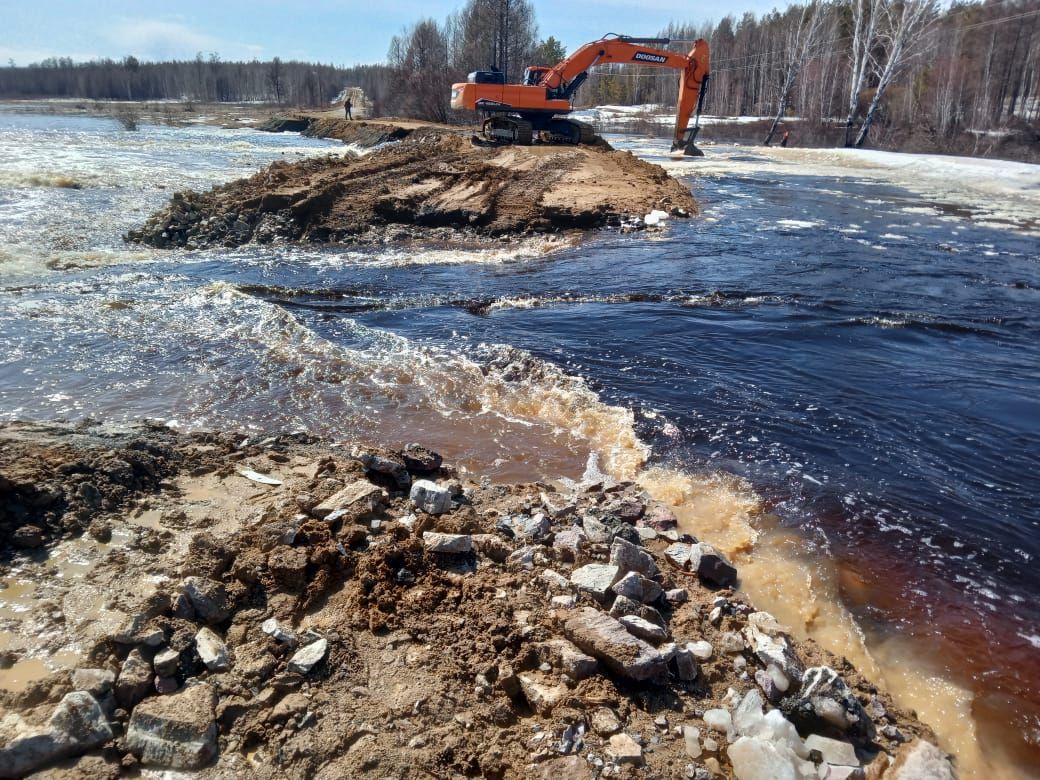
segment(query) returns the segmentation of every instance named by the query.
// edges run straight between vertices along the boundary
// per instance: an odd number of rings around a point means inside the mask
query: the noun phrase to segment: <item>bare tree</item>
[[[848,108],[845,130],[845,146],[852,146],[853,124],[859,106],[859,97],[865,83],[872,61],[872,52],[876,44],[876,36],[878,17],[878,7],[883,0],[853,0],[853,30],[850,55],[851,61]]]
[[[782,72],[783,78],[778,97],[776,113],[763,144],[769,146],[786,109],[791,93],[802,69],[817,47],[825,16],[824,7],[817,0],[813,0],[802,8],[797,23],[791,26],[784,51]]]
[[[885,51],[884,63],[875,63],[878,83],[855,142],[855,147],[861,147],[865,141],[885,93],[895,77],[904,69],[909,61],[925,53],[925,33],[935,18],[935,0],[898,0],[898,2],[882,2],[881,7],[882,18],[880,39]]]

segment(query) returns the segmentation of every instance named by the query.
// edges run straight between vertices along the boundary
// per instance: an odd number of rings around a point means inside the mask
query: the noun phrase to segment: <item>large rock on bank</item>
[[[133,710],[126,736],[127,748],[137,756],[144,765],[181,769],[198,769],[208,764],[217,754],[217,726],[214,719],[214,712],[217,700],[216,692],[208,684],[197,684],[172,695],[148,699]]]
[[[35,769],[57,760],[82,754],[107,742],[113,735],[107,720],[95,698],[85,691],[77,691],[66,695],[55,710],[44,729],[27,733],[14,739],[0,750],[0,778],[22,777]]]
[[[648,680],[660,677],[668,671],[665,657],[647,642],[634,636],[617,620],[595,609],[587,607],[579,610],[564,623],[564,633],[572,643],[583,651],[597,658],[615,673],[633,680]]]

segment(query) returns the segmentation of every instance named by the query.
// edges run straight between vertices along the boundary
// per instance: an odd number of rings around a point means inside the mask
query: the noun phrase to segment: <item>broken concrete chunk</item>
[[[633,571],[650,578],[655,577],[658,571],[653,557],[639,546],[617,536],[613,541],[610,551],[610,563],[618,567],[623,574]]]
[[[328,641],[323,638],[302,647],[294,654],[288,665],[288,671],[306,675],[319,663],[324,659],[328,649]]]
[[[230,667],[230,659],[228,650],[222,639],[211,629],[204,627],[197,632],[195,639],[196,650],[203,663],[209,671],[216,672],[227,671]]]
[[[638,766],[643,765],[643,753],[642,748],[633,738],[621,732],[610,737],[606,750],[607,755],[619,764],[628,764]]]
[[[554,683],[546,677],[532,673],[518,674],[520,688],[528,702],[535,711],[541,715],[548,715],[567,695],[567,687],[560,683]]]
[[[416,508],[429,514],[437,515],[450,511],[452,507],[452,500],[451,493],[447,488],[428,480],[418,480],[411,486],[410,497]]]
[[[617,594],[644,603],[651,603],[657,600],[662,594],[662,588],[658,583],[641,575],[637,572],[631,571],[613,586],[612,590]]]
[[[261,623],[261,629],[263,633],[269,636],[276,641],[284,644],[295,645],[297,641],[296,634],[291,630],[284,627],[274,618],[270,618]]]
[[[210,763],[217,753],[217,729],[214,712],[217,698],[214,690],[208,684],[197,684],[171,695],[151,699],[138,705],[133,712],[127,729],[126,746],[145,766],[157,766],[178,769],[198,769]]]
[[[667,630],[649,621],[635,615],[627,615],[619,618],[619,622],[631,633],[639,638],[644,639],[654,644],[658,644],[667,640],[668,636]]]
[[[124,709],[130,709],[144,698],[151,689],[153,673],[152,667],[144,658],[139,650],[135,648],[129,654],[123,665],[116,681],[115,688],[116,699]]]
[[[621,575],[621,571],[616,565],[606,564],[588,564],[572,571],[570,581],[581,591],[587,593],[601,602],[606,600],[612,586],[617,582]]]
[[[374,511],[385,502],[387,497],[385,491],[367,480],[357,480],[310,509],[309,513],[313,516],[320,519],[331,519],[334,513],[343,513],[352,512],[358,514],[364,514]],[[344,516],[340,514],[334,519]]]
[[[596,659],[584,653],[569,641],[559,638],[548,640],[541,645],[539,655],[540,659],[577,681],[594,676],[598,670],[598,664]]]
[[[182,584],[183,594],[188,600],[196,615],[205,622],[212,625],[224,621],[230,613],[227,602],[227,593],[223,584],[217,581],[201,577],[187,577]]]
[[[423,532],[423,538],[424,546],[427,552],[447,554],[465,554],[472,551],[472,537],[468,535],[439,533],[435,532]]]
[[[115,673],[107,669],[82,668],[72,671],[72,685],[74,690],[87,692],[96,698],[102,697],[114,687],[116,677]]]
[[[621,623],[593,608],[585,607],[575,612],[564,624],[564,633],[578,648],[596,657],[614,672],[634,680],[646,680],[663,676],[667,670],[665,659],[653,646],[629,633]]]
[[[0,750],[0,777],[22,777],[39,767],[56,760],[82,754],[112,739],[113,733],[103,712],[96,699],[85,691],[75,691],[65,695],[55,710],[44,728],[15,738]]]

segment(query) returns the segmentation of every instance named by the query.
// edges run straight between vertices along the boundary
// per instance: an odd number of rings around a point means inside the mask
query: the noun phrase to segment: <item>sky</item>
[[[110,0],[0,0],[0,63],[26,65],[50,57],[72,57],[76,62],[105,57],[119,60],[130,54],[142,60],[186,59],[215,52],[224,60],[283,58],[344,65],[384,62],[390,39],[405,26],[426,16],[441,20],[464,4],[464,0],[388,0],[377,1],[331,0],[179,0],[175,3]],[[653,35],[672,21],[716,21],[726,14],[763,13],[788,4],[787,0],[705,0],[695,3],[666,0],[533,0],[541,38],[553,35],[570,51],[609,32],[641,36]]]

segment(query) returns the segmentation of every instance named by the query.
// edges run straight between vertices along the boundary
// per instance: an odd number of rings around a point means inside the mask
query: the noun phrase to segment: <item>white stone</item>
[[[733,722],[731,714],[728,710],[722,709],[710,709],[704,712],[703,719],[706,725],[716,731],[728,735],[732,733],[733,729]]]
[[[297,638],[294,632],[281,625],[278,620],[272,617],[264,621],[261,625],[261,631],[278,642],[292,645],[297,642]]]
[[[684,741],[687,755],[695,759],[700,757],[702,753],[700,738],[700,730],[691,724],[686,724],[682,726],[682,734]]]
[[[857,759],[854,746],[850,743],[813,734],[805,738],[805,747],[809,750],[818,750],[827,764],[846,766],[859,766],[859,760]]]
[[[643,761],[642,748],[633,738],[626,734],[621,733],[611,736],[605,751],[619,764],[626,764],[641,765]]]
[[[450,510],[452,503],[451,493],[448,489],[428,480],[417,480],[412,486],[409,494],[410,498],[417,508],[429,514],[441,514]]]
[[[734,776],[739,780],[800,780],[794,768],[777,747],[769,742],[751,737],[742,736],[727,748],[727,753],[731,762]]]
[[[710,659],[713,653],[713,648],[710,642],[703,640],[688,643],[686,647],[693,655],[696,659],[702,661]]]
[[[288,665],[288,671],[305,675],[309,673],[326,655],[328,648],[328,641],[322,638],[299,649],[293,656]]]
[[[195,639],[196,650],[200,658],[209,671],[216,672],[227,671],[230,667],[230,659],[226,645],[216,633],[209,628],[203,627],[197,633]]]
[[[577,601],[576,597],[572,594],[568,594],[566,595],[560,595],[552,597],[551,602],[551,607],[559,609],[571,609],[575,608]]]
[[[914,743],[899,756],[892,768],[886,775],[886,780],[922,780],[954,780],[956,775],[946,755],[931,743],[922,740]]]
[[[464,554],[472,551],[472,537],[468,535],[452,534],[432,532],[423,532],[423,538],[424,546],[427,552],[450,554]]]

